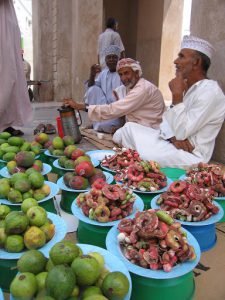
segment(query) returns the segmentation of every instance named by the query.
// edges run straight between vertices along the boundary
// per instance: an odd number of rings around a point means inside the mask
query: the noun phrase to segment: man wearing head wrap
[[[64,104],[72,107],[76,109],[87,110],[89,119],[93,121],[98,121],[109,120],[120,117],[125,116],[127,122],[134,122],[149,127],[158,128],[162,120],[162,115],[164,111],[165,107],[164,101],[161,93],[155,85],[141,77],[142,73],[140,64],[136,61],[130,58],[124,58],[117,63],[117,71],[124,86],[116,89],[114,94],[118,95],[119,100],[109,104],[101,105],[90,105],[86,108],[84,104],[78,103],[68,99],[64,100]]]
[[[85,97],[85,103],[88,105],[100,105],[113,103],[116,99],[114,95],[113,90],[120,86],[122,83],[118,74],[116,71],[116,67],[120,54],[120,48],[114,45],[111,45],[105,49],[104,54],[105,52],[105,59],[107,67],[98,74],[96,73],[100,71],[100,66],[95,64],[91,68],[90,76],[87,84],[88,88]],[[110,120],[93,122],[93,129],[103,132],[110,133],[116,128],[120,128],[123,123],[122,118],[115,118]]]
[[[98,40],[98,61],[102,69],[106,67],[105,56],[105,49],[111,45],[115,45],[120,48],[119,55],[119,59],[124,57],[125,55],[125,49],[120,36],[118,32],[117,33],[118,26],[118,22],[113,18],[109,18],[106,22],[106,27],[105,31],[100,34]]]
[[[168,110],[163,114],[163,121],[160,126],[160,130],[156,130],[134,123],[127,123],[123,128],[119,130],[120,135],[114,134],[114,141],[120,143],[124,146],[136,149],[140,154],[143,159],[158,161],[163,167],[176,167],[187,168],[200,162],[208,162],[213,152],[216,137],[224,121],[225,113],[225,97],[221,89],[216,81],[208,79],[207,72],[211,62],[211,57],[214,51],[213,46],[206,41],[193,36],[185,36],[182,42],[180,52],[174,62],[176,69],[176,77],[169,82],[169,86],[172,94],[172,104]]]

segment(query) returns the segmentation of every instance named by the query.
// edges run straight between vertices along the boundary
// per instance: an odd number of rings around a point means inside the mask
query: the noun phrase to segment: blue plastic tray
[[[115,255],[122,260],[122,261],[126,266],[130,272],[147,278],[158,279],[169,279],[179,277],[193,270],[200,260],[201,253],[199,245],[197,241],[192,234],[183,228],[182,227],[183,231],[187,233],[187,237],[188,243],[194,247],[196,255],[196,259],[192,261],[188,261],[183,263],[180,263],[174,267],[172,269],[169,273],[162,270],[152,270],[143,268],[132,263],[127,259],[125,257],[122,252],[119,244],[117,240],[117,235],[118,237],[119,232],[116,225],[109,230],[106,239],[106,248]]]
[[[90,185],[87,189],[80,190],[72,189],[66,186],[63,180],[63,177],[60,177],[57,182],[58,187],[62,190],[68,191],[71,192],[84,192],[89,190],[91,189]],[[110,184],[112,183],[114,179],[112,175],[112,174],[106,172],[102,172],[105,174],[107,183]]]
[[[45,185],[46,183],[49,187],[50,186],[51,191],[49,195],[43,199],[37,202],[40,203],[46,201],[54,197],[58,194],[59,190],[59,187],[54,183],[49,181],[45,181]],[[15,206],[19,206],[22,204],[20,203],[12,203],[8,200],[4,199],[0,199],[0,204],[4,204],[12,206],[15,205]]]
[[[184,225],[197,226],[202,226],[209,225],[213,224],[217,222],[223,217],[224,213],[223,208],[216,202],[213,203],[219,208],[219,212],[217,214],[213,215],[208,219],[203,221],[196,222],[192,222],[177,220],[180,223]],[[160,209],[160,207],[156,202],[160,195],[156,195],[151,201],[151,208],[156,209]]]
[[[55,244],[63,239],[67,233],[67,226],[64,220],[59,216],[55,214],[48,212],[47,213],[48,218],[52,221],[55,226],[55,233],[54,237],[41,248],[37,249],[40,251],[47,257],[49,256],[49,251]],[[0,249],[0,259],[5,259],[9,260],[14,259],[19,259],[21,255],[27,251],[27,250],[17,253],[10,253],[2,249]]]
[[[129,285],[129,290],[127,294],[122,300],[130,300],[132,289],[132,283],[130,275],[125,265],[115,256],[108,251],[99,247],[91,245],[85,244],[77,244],[81,249],[85,255],[86,255],[91,252],[97,252],[101,254],[104,258],[105,263],[105,267],[110,271],[112,272],[115,271],[119,271],[123,273],[128,278],[130,286]],[[15,300],[15,298],[10,295],[10,300]]]
[[[121,221],[119,220],[118,220],[110,222],[102,223],[95,220],[92,220],[83,214],[82,209],[76,205],[76,199],[75,199],[72,204],[71,207],[72,212],[74,216],[78,218],[80,220],[88,224],[105,227],[108,226],[113,226],[119,223]],[[143,211],[144,209],[144,204],[142,200],[138,195],[134,194],[136,197],[136,199],[133,206],[133,213],[126,218],[131,218],[139,211]]]
[[[42,175],[45,175],[51,172],[52,168],[49,164],[43,163],[43,170],[41,172]],[[8,172],[7,167],[3,167],[0,171],[0,175],[3,177],[10,178],[12,175]]]
[[[112,150],[93,150],[86,152],[86,155],[88,155],[92,158],[99,160],[97,161],[102,161],[105,157],[106,156],[111,156],[115,154],[116,152]]]
[[[0,289],[0,300],[4,300],[4,296],[1,288]]]

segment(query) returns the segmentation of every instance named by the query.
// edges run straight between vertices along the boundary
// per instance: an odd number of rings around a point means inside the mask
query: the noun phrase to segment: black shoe
[[[25,134],[20,130],[14,129],[13,127],[9,127],[3,130],[4,131],[9,133],[13,136],[21,136]]]

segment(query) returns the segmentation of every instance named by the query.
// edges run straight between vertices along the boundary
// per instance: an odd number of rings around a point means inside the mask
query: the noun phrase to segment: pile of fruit
[[[170,186],[168,190],[160,195],[156,202],[162,210],[168,211],[171,216],[176,219],[183,221],[187,221],[191,222],[202,221],[210,218],[213,214],[217,214],[219,212],[219,208],[213,203],[212,198],[212,194],[210,190],[209,191],[194,184],[191,184],[185,181],[178,180],[173,182]]]
[[[101,189],[93,188],[89,193],[83,193],[78,196],[76,201],[77,205],[81,208],[84,215],[92,219],[102,223],[107,222],[118,220],[126,217],[130,215],[133,211],[133,205],[135,200],[135,196],[132,191],[120,185],[110,185],[106,183]]]
[[[217,164],[213,164],[199,163],[197,167],[189,170],[186,175],[186,179],[185,179],[187,182],[195,184],[202,188],[209,189],[212,191],[214,197],[221,197],[225,196],[225,174],[223,170],[222,171],[222,166]]]
[[[11,175],[18,172],[24,172],[29,169],[32,168],[32,169],[27,172],[31,172],[33,169],[39,172],[41,172],[43,169],[43,164],[41,160],[35,159],[35,155],[33,152],[25,151],[20,151],[15,155],[14,159],[8,162],[6,166],[8,171]]]
[[[58,159],[58,163],[62,168],[69,169],[74,169],[77,165],[78,164],[84,161],[91,162],[91,160],[89,156],[85,155],[85,152],[74,145],[70,145],[66,147],[64,151],[64,156],[62,156]]]
[[[104,173],[99,169],[94,168],[94,167],[90,161],[83,161],[85,162],[78,163],[76,167],[75,168],[75,172],[68,172],[64,174],[63,179],[64,182],[66,186],[72,189],[79,190],[84,190],[91,186],[99,188],[101,188],[104,183],[105,185],[106,179],[106,177]]]
[[[5,199],[13,203],[19,203],[23,202],[26,198],[33,198],[38,201],[43,199],[49,195],[51,191],[49,186],[44,182],[44,176],[40,173],[33,169],[29,172],[27,171],[24,173],[17,173],[13,174],[11,178],[4,178],[0,179],[0,199]]]
[[[32,200],[26,199],[23,203],[21,207],[22,211],[10,211],[9,207],[5,205],[0,205],[0,248],[4,248],[8,252],[16,253],[20,252],[24,250],[24,248],[31,249],[37,249],[43,247],[46,243],[52,239],[55,233],[55,227],[51,220],[47,218],[47,213],[44,208],[41,207],[36,203]]]
[[[107,156],[102,160],[101,165],[110,169],[111,170],[118,172],[123,169],[129,166],[135,162],[139,162],[141,160],[139,155],[137,151],[135,150],[123,148],[114,148],[112,149],[116,151],[116,154]]]
[[[196,257],[194,249],[187,241],[186,235],[182,230],[180,223],[176,222],[164,211],[156,211],[151,209],[146,211],[137,213],[134,219],[125,219],[121,220],[118,226],[119,233],[117,238],[124,256],[132,263],[145,268],[149,268],[152,270],[158,270],[162,269],[166,272],[170,272],[175,265],[190,260],[194,260]]]
[[[74,146],[70,149],[74,149],[78,148],[73,144],[75,144],[75,140],[74,137],[70,136],[65,136],[62,138],[58,136],[51,141],[48,141],[47,144],[44,144],[44,147],[47,148],[51,155],[56,156],[63,156],[65,155],[64,151],[68,146]],[[71,147],[67,148],[69,149]]]
[[[167,178],[165,174],[160,171],[160,167],[159,164],[154,161],[146,161],[142,160],[138,162],[135,162],[119,172],[114,177],[117,182],[121,182],[123,183],[130,188],[142,191],[143,192],[151,192],[159,190],[167,186]]]
[[[36,146],[36,142],[31,142],[31,143],[26,141],[20,137],[12,137],[10,133],[6,132],[1,132],[0,135],[0,159],[1,159],[8,162],[9,161],[14,160],[15,157],[18,152],[23,151],[29,151],[31,152],[33,156],[38,155],[40,152],[40,148]]]
[[[28,251],[19,258],[17,266],[20,273],[14,278],[10,286],[10,292],[13,297],[19,300],[25,299],[29,300],[34,298],[38,300],[45,299],[51,299],[62,300],[71,299],[76,300],[80,299],[85,300],[111,300],[115,299],[120,300],[124,299],[129,290],[129,281],[123,273],[118,271],[110,272],[105,266],[105,261],[103,256],[97,252],[90,252],[84,255],[79,247],[70,241],[62,241],[54,245],[49,252],[49,260],[46,259],[42,253],[37,250]]]

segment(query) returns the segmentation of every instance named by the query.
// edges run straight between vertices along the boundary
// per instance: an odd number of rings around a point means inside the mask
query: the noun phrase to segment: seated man
[[[215,143],[215,139],[224,121],[225,113],[225,97],[217,82],[207,78],[207,72],[210,65],[211,56],[213,52],[213,48],[207,41],[191,36],[185,36],[182,42],[180,51],[177,58],[174,62],[176,69],[176,77],[170,81],[169,86],[172,93],[172,105],[163,115],[163,120],[159,131],[136,123],[128,123],[120,130],[120,134],[115,133],[114,137],[114,141],[123,145],[137,150],[143,159],[150,160],[155,160],[163,166],[184,168],[201,162],[208,162],[211,157]]]
[[[99,65],[93,65],[91,68],[90,77],[87,84],[88,89],[85,95],[85,103],[88,105],[99,105],[108,104],[112,103],[117,100],[113,94],[113,90],[120,86],[122,83],[118,74],[116,71],[116,66],[119,58],[120,52],[120,48],[114,45],[111,45],[105,49],[105,59],[107,68],[102,71],[97,76],[97,74],[100,69]],[[116,118],[111,120],[98,122],[93,122],[93,127],[96,131],[100,131],[108,133],[112,132],[114,128],[119,128],[123,123],[122,118]]]
[[[135,60],[128,58],[124,58],[117,63],[117,71],[126,91],[127,92],[119,93],[123,95],[119,100],[109,104],[99,105],[87,105],[83,103],[78,103],[70,99],[65,99],[64,104],[79,110],[87,110],[89,118],[93,121],[98,121],[109,120],[125,116],[127,122],[134,122],[149,127],[158,128],[162,120],[162,115],[164,111],[165,107],[164,101],[161,93],[155,85],[141,77],[142,75],[141,65]]]

